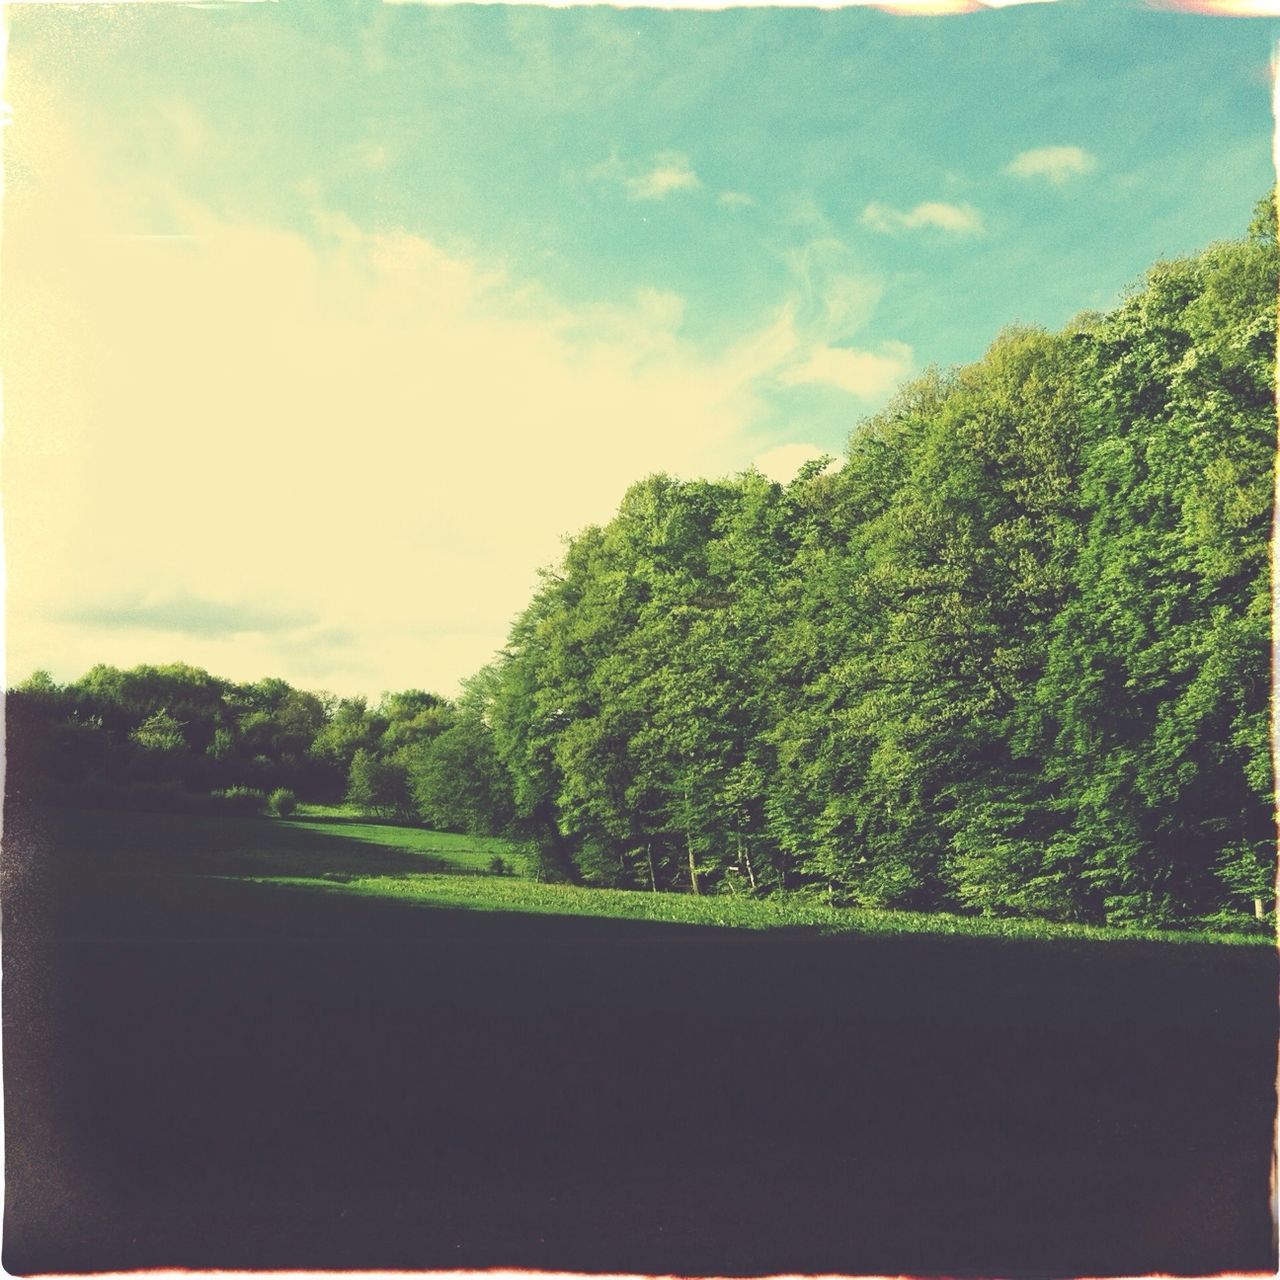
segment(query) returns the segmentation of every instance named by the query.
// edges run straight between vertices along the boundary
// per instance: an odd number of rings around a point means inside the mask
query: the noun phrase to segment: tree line
[[[348,803],[371,816],[424,824],[435,829],[487,833],[510,824],[488,736],[470,705],[417,689],[386,694],[372,707],[364,697],[345,698],[298,689],[278,677],[240,684],[182,663],[126,669],[97,665],[80,679],[61,686],[41,671],[8,693],[9,788],[47,802],[192,812],[253,812],[274,804],[291,810],[299,797],[322,805]]]
[[[611,522],[579,534],[517,622],[503,657],[485,677],[486,721],[511,780],[516,818],[561,873],[590,883],[747,892],[806,886],[841,902],[871,906],[1031,914],[1064,920],[1160,923],[1234,919],[1272,908],[1275,836],[1268,730],[1269,543],[1274,485],[1277,256],[1274,206],[1261,203],[1247,238],[1157,267],[1110,315],[1085,314],[1059,332],[1010,329],[972,367],[925,373],[852,433],[845,464],[830,474],[814,463],[783,487],[754,472],[721,482],[652,476],[631,488]]]
[[[171,767],[183,786],[279,785],[456,830],[502,832],[526,841],[547,875],[595,885],[733,893],[810,892],[850,905],[1033,915],[1075,921],[1232,923],[1274,911],[1273,785],[1268,730],[1271,607],[1268,544],[1273,502],[1277,256],[1274,205],[1263,201],[1246,238],[1155,267],[1112,313],[1082,315],[1062,330],[1010,329],[971,367],[927,371],[853,431],[842,466],[808,465],[786,486],[753,472],[717,481],[650,476],[631,487],[611,521],[576,535],[513,626],[507,646],[454,703],[418,691],[386,696],[378,706],[295,691],[281,680],[234,686],[189,668],[96,669],[72,686],[31,683],[15,692],[22,715],[44,715],[47,768],[68,779]]]

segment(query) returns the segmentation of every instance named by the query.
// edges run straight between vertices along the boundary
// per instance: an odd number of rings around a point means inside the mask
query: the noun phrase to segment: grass
[[[242,876],[256,873],[282,877],[369,876],[390,877],[424,871],[487,872],[492,858],[500,855],[518,875],[524,870],[524,856],[506,841],[371,822],[339,811],[321,810],[286,819],[247,817],[211,817],[65,809],[48,815],[53,843],[62,854],[96,870],[148,876],[189,874]]]
[[[518,876],[526,873],[526,858],[520,850],[509,842],[498,838],[431,831],[414,827],[377,823],[357,814],[339,812],[303,813],[293,818],[276,822],[298,830],[313,832],[320,835],[331,834],[330,829],[337,824],[346,838],[424,857],[438,865],[441,870],[488,871],[493,857],[501,857]]]
[[[512,877],[461,875],[496,846],[321,811],[283,821],[67,811],[7,824],[4,923],[6,1140],[5,1267],[14,1274],[143,1270],[532,1270],[673,1275],[862,1274],[1113,1275],[1265,1272],[1273,1261],[1269,1187],[1276,1070],[1276,956],[1269,947],[1038,924],[839,910],[798,896],[763,900],[578,889]]]
[[[1058,924],[1042,921],[833,907],[802,893],[778,894],[762,899],[730,894],[703,896],[589,888],[532,882],[522,853],[506,841],[373,822],[344,810],[314,806],[293,819],[212,818],[66,810],[53,816],[55,843],[84,870],[133,877],[213,876],[429,907],[606,918],[754,930],[782,929],[820,934],[923,935],[1043,940],[1151,941],[1269,947],[1275,944],[1266,936]],[[504,859],[514,876],[486,874],[495,855]]]
[[[434,906],[492,911],[599,917],[757,930],[782,929],[819,933],[913,934],[1043,940],[1149,941],[1273,946],[1266,937],[1191,931],[1170,932],[1064,924],[1036,920],[969,917],[947,914],[832,907],[797,893],[759,899],[725,894],[706,896],[633,890],[586,889],[569,885],[486,879],[459,880],[446,874],[409,874],[392,876],[361,876],[340,884],[313,878],[264,877],[264,882],[305,885],[326,890]]]

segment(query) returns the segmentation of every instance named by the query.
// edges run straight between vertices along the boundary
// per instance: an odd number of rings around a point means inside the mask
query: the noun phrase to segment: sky
[[[451,694],[494,655],[566,536],[609,517],[629,484],[657,470],[685,477],[733,475],[753,466],[784,482],[807,457],[843,454],[850,431],[925,367],[973,362],[1008,324],[1059,325],[1115,304],[1153,262],[1240,235],[1273,179],[1270,61],[1280,24],[1075,0],[935,18],[856,10],[750,9],[718,13],[282,0],[275,4],[8,6],[0,300],[8,682],[41,668],[71,680],[96,663],[187,662],[238,680],[272,676],[345,695],[415,687]]]

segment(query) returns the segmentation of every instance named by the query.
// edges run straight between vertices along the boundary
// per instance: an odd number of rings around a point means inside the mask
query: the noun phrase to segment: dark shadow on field
[[[1268,1202],[1276,1026],[1276,957],[1267,950],[1147,944],[1050,944],[967,938],[754,933],[672,924],[432,908],[329,891],[178,874],[154,878],[140,907],[137,882],[104,872],[63,880],[34,876],[18,904],[6,900],[6,1267],[15,1273],[142,1268],[531,1268],[727,1275],[790,1272],[1121,1274],[1270,1270],[1274,1260]],[[15,964],[29,995],[12,999]]]
[[[58,866],[70,880],[117,875],[133,880],[139,875],[166,879],[187,876],[294,876],[340,880],[366,876],[396,876],[450,869],[449,855],[382,843],[342,830],[345,820],[315,828],[290,821],[251,817],[207,819],[85,810],[66,810],[48,816],[49,839],[64,851]],[[97,913],[110,932],[130,931],[128,927]],[[85,895],[68,894],[68,902]],[[309,824],[317,819],[304,818],[297,821]]]

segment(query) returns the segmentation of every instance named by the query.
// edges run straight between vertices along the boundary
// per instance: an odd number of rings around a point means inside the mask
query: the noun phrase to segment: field
[[[1040,925],[836,911],[821,904],[578,890],[528,881],[518,855],[500,844],[310,812],[288,822],[68,812],[9,817],[5,871],[6,1268],[15,1273],[138,1268],[532,1268],[728,1275],[791,1272],[1113,1274],[1269,1271],[1274,1263],[1268,1193],[1276,1057],[1275,952],[1258,942],[1150,939]],[[477,875],[502,855],[519,875]]]

